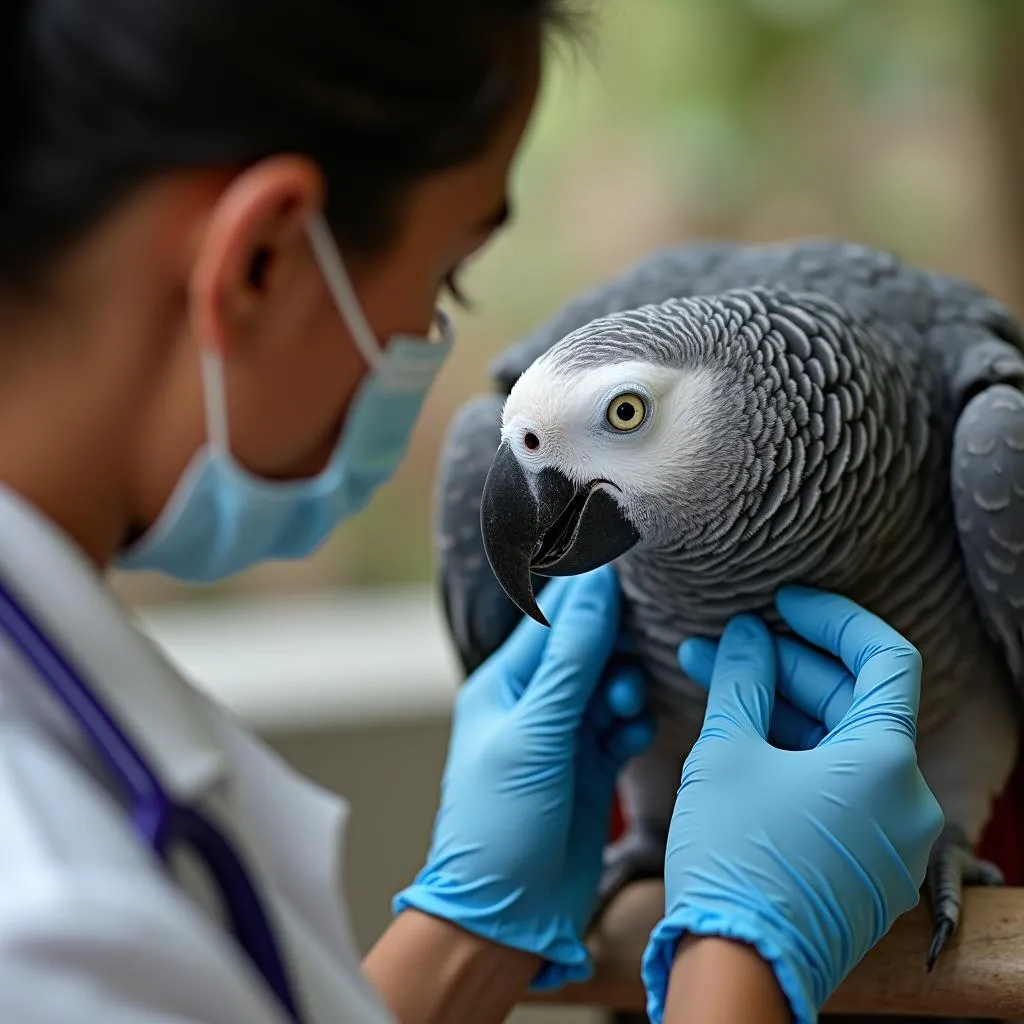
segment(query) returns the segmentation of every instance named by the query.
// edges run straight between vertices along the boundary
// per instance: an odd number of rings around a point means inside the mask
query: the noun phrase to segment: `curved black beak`
[[[578,487],[555,470],[547,469],[528,475],[506,443],[501,445],[496,453],[485,482],[481,506],[481,530],[486,554],[493,572],[509,598],[524,612],[543,625],[549,624],[535,601],[531,575],[557,576],[582,574],[609,562],[626,552],[640,539],[636,528],[626,519],[610,491],[613,485],[600,479]]]

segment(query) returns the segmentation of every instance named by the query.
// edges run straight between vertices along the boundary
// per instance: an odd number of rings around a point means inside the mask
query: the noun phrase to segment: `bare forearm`
[[[680,945],[670,978],[664,1017],[664,1024],[777,1024],[789,1024],[792,1019],[790,1009],[770,967],[751,946],[723,939],[687,937]]]
[[[538,957],[489,942],[445,921],[409,909],[398,916],[362,962],[364,970],[400,1024],[501,1024],[521,997],[542,963]]]

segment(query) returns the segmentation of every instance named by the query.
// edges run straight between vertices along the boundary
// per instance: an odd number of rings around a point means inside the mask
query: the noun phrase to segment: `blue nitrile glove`
[[[609,666],[619,631],[619,588],[613,570],[607,567],[582,576],[554,580],[545,587],[539,602],[552,627],[548,629],[526,618],[507,642],[468,679],[456,698],[452,734],[442,783],[441,803],[426,864],[412,884],[394,898],[394,911],[415,908],[499,943],[542,956],[546,960],[532,987],[547,988],[588,977],[592,967],[582,936],[595,905],[617,774],[624,763],[651,743],[654,728],[646,711],[643,677],[636,668]]]
[[[840,661],[786,635],[776,635],[774,639],[777,661],[777,687],[769,728],[769,740],[773,745],[789,750],[806,750],[814,747],[842,720],[853,700],[856,679]],[[680,664],[689,677],[707,689],[710,685],[719,643],[702,638],[693,638],[682,644],[679,653]]]
[[[882,621],[843,597],[789,587],[778,595],[778,611],[797,634],[842,659],[849,673],[829,658],[792,640],[775,639],[760,620],[744,615],[731,622],[720,641],[708,681],[707,643],[684,643],[679,656],[685,670],[711,686],[703,730],[684,766],[666,851],[666,914],[651,936],[642,967],[651,1021],[661,1024],[668,977],[680,938],[686,933],[724,937],[751,943],[771,966],[798,1022],[812,1022],[831,993],[899,915],[917,904],[930,849],[942,826],[943,817],[917,766],[915,744],[921,658],[908,642]],[[781,750],[765,740],[777,685],[802,716],[790,739],[811,749]],[[818,740],[814,718],[823,719],[828,733]]]

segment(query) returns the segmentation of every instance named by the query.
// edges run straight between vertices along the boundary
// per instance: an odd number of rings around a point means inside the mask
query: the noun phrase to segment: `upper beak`
[[[600,479],[579,487],[552,468],[528,476],[509,446],[503,442],[496,453],[485,482],[481,506],[481,528],[486,555],[493,571],[508,597],[524,612],[545,626],[549,624],[537,604],[530,575],[555,576],[582,574],[610,562],[631,548],[640,539],[636,528],[626,519],[610,492],[611,484]]]

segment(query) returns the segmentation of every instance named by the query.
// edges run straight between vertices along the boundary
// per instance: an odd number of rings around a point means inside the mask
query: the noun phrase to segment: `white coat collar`
[[[203,802],[234,838],[265,895],[270,896],[303,1002],[311,1021],[359,1020],[368,1024],[387,1024],[392,1018],[359,968],[359,954],[340,890],[348,803],[299,775],[247,733],[227,713],[185,680],[120,605],[95,567],[61,530],[15,493],[0,485],[0,578],[52,642],[76,668],[127,734],[174,801],[193,804]]]
[[[190,803],[223,779],[226,759],[217,741],[204,698],[187,683],[160,650],[135,626],[131,613],[118,602],[98,570],[64,532],[16,493],[0,484],[0,579],[50,640],[76,669],[131,739],[173,799]]]

